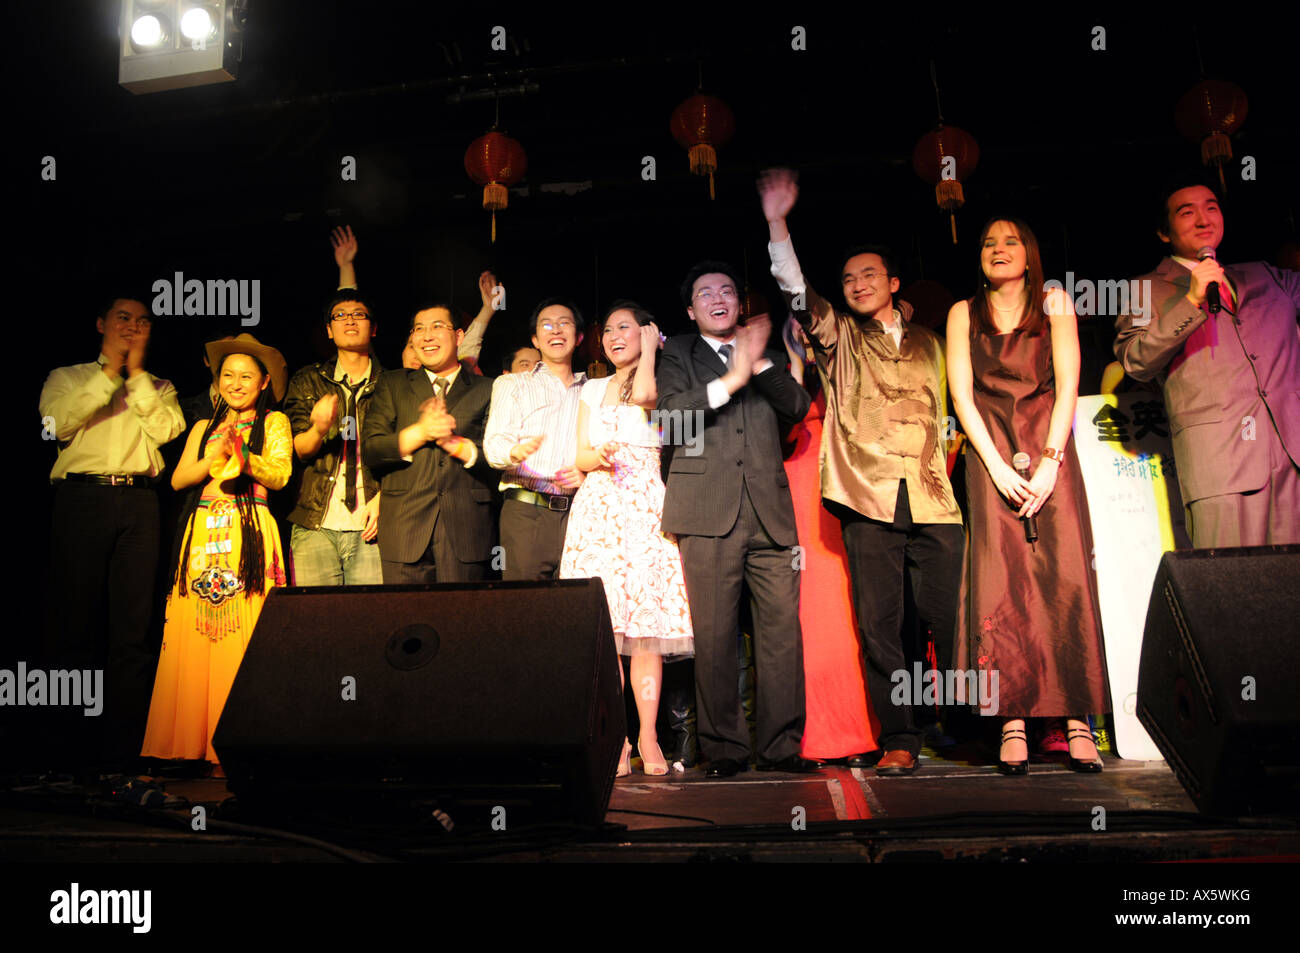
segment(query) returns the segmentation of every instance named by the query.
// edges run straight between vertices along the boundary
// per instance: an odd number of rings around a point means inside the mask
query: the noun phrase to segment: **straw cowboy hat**
[[[222,362],[228,354],[245,354],[257,358],[266,367],[271,379],[272,389],[277,402],[282,401],[286,393],[288,377],[286,361],[277,349],[260,343],[256,338],[246,332],[234,337],[207,342],[206,349],[215,384],[217,380]]]

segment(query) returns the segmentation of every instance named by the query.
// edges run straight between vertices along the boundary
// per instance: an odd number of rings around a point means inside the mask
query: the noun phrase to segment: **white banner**
[[[1133,760],[1161,760],[1161,754],[1136,718],[1136,697],[1142,638],[1154,578],[1163,552],[1177,548],[1189,548],[1166,415],[1161,394],[1144,391],[1126,394],[1081,396],[1077,401],[1074,436],[1089,507],[1094,544],[1093,561],[1097,579],[1111,698],[1114,749],[1121,758]]]

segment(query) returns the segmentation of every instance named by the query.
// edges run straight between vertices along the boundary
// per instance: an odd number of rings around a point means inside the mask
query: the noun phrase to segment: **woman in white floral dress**
[[[664,491],[660,468],[660,439],[648,416],[656,404],[655,357],[662,340],[650,314],[634,303],[620,300],[605,317],[602,340],[605,354],[615,369],[614,376],[587,381],[580,394],[576,466],[588,474],[573,501],[560,570],[561,578],[599,577],[603,582],[619,654],[630,657],[630,675],[640,720],[638,748],[646,775],[667,774],[667,764],[657,742],[656,726],[664,657],[693,656],[693,633],[676,539],[660,531]],[[626,740],[617,775],[630,774],[631,743]]]

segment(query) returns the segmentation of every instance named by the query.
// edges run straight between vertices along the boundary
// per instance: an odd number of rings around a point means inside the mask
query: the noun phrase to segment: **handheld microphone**
[[[1221,309],[1221,302],[1218,282],[1208,285],[1206,298],[1209,314],[1217,314]],[[1197,256],[1198,262],[1208,259],[1217,261],[1215,250],[1208,245],[1198,249]]]
[[[1029,466],[1031,461],[1029,455],[1023,452],[1018,452],[1013,456],[1012,464],[1017,473],[1027,482],[1030,478]],[[1039,540],[1035,516],[1021,517],[1024,524],[1026,541],[1032,544]]]

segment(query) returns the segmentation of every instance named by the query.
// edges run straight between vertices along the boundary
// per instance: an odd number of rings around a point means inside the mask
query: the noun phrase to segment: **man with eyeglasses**
[[[384,585],[479,581],[487,578],[495,537],[493,475],[481,449],[492,389],[490,380],[474,374],[469,363],[458,360],[458,349],[465,336],[448,304],[435,303],[413,315],[410,339],[422,368],[387,371],[379,380],[362,431],[362,458],[381,481],[383,503],[378,535]]]
[[[149,311],[139,298],[116,297],[95,322],[102,337],[98,360],[52,370],[42,389],[38,404],[45,426],[58,440],[58,456],[49,478],[55,486],[51,540],[51,627],[47,634],[47,662],[52,669],[105,670],[103,717],[86,721],[76,709],[76,729],[58,745],[62,754],[79,761],[121,762],[139,753],[157,654],[148,645],[159,544],[159,503],[153,488],[165,467],[160,447],[184,432],[184,420],[173,385],[145,371],[144,362],[153,326]],[[85,732],[98,727],[105,733],[96,741]]]
[[[677,534],[694,630],[698,738],[708,777],[728,777],[747,769],[751,754],[756,753],[759,770],[807,772],[818,766],[799,755],[805,716],[801,633],[799,619],[799,561],[792,548],[798,543],[793,506],[781,452],[781,435],[808,413],[810,397],[786,372],[780,352],[766,350],[771,326],[765,317],[738,328],[740,310],[739,283],[730,265],[706,260],[691,269],[681,287],[681,300],[700,333],[674,336],[665,345],[657,377],[659,413],[702,415],[704,428],[698,454],[675,451],[669,467],[662,522],[663,532]],[[757,685],[757,752],[752,752],[738,689],[737,640],[742,587],[747,582],[753,603],[755,662]]]
[[[548,298],[539,303],[531,315],[532,342],[542,358],[529,372],[505,374],[495,380],[483,448],[489,464],[500,472],[500,488],[504,497],[500,519],[500,535],[504,558],[503,578],[507,580],[538,580],[555,578],[559,568],[571,500],[583,478],[575,463],[579,394],[587,375],[572,371],[572,355],[583,339],[584,321],[576,305],[566,299]]]
[[[353,289],[337,291],[325,308],[326,334],[335,347],[335,357],[296,371],[287,388],[283,409],[291,422],[296,457],[305,464],[294,509],[289,513],[294,585],[307,586],[381,584],[382,576],[378,546],[379,484],[361,458],[358,441],[382,368],[371,347],[377,329],[367,300]]]
[[[946,371],[941,343],[930,330],[910,323],[911,305],[893,298],[901,283],[886,247],[861,245],[846,252],[840,271],[847,313],[838,310],[806,283],[785,222],[798,197],[797,177],[790,170],[768,170],[757,184],[769,228],[771,268],[794,316],[808,333],[828,398],[821,452],[821,491],[825,507],[839,518],[848,559],[859,637],[865,650],[868,694],[880,721],[878,775],[906,775],[916,771],[923,733],[909,705],[890,703],[894,672],[908,671],[907,658],[918,653],[904,642],[904,600],[908,569],[919,568],[921,580],[913,598],[920,618],[932,631],[940,673],[950,669],[965,540],[962,519],[946,471]],[[872,759],[864,754],[849,758],[852,765],[868,765]]]

